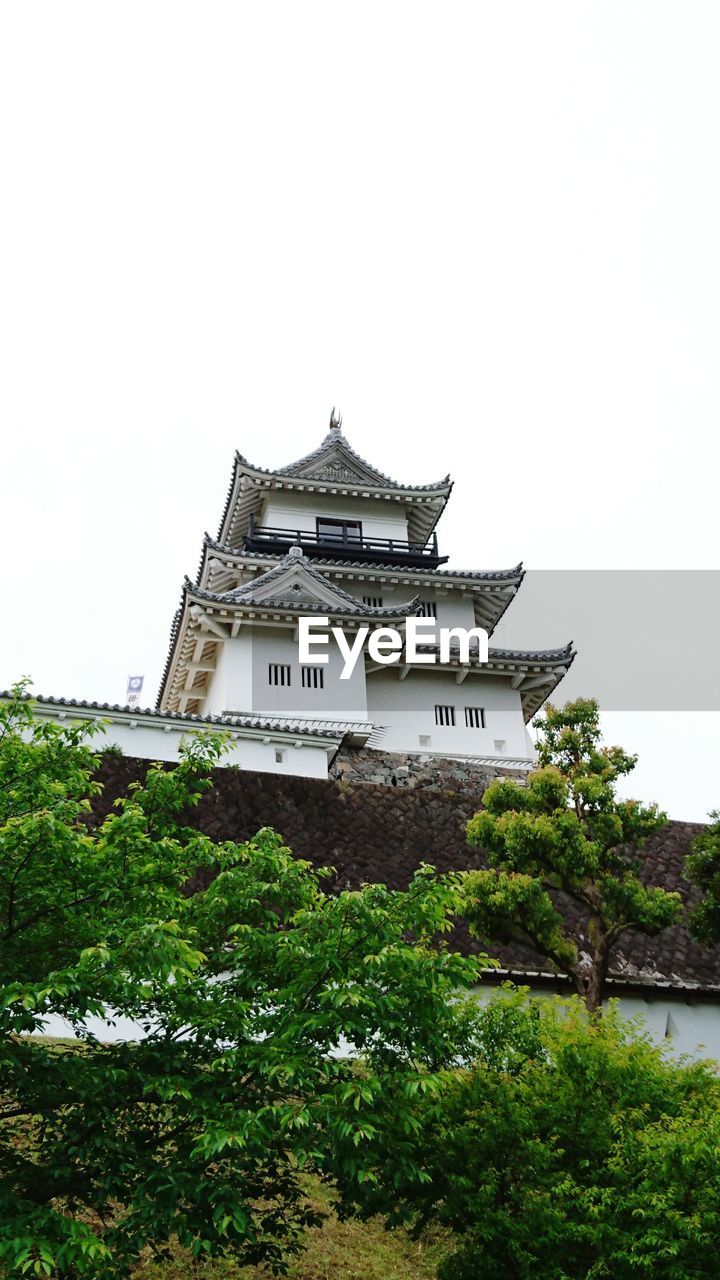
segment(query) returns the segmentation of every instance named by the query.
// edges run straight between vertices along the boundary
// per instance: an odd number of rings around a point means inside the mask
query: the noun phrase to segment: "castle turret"
[[[436,637],[442,630],[483,628],[489,637],[522,583],[522,565],[502,570],[447,570],[438,544],[437,525],[453,490],[449,476],[427,485],[404,484],[392,479],[354,451],[333,412],[329,430],[316,450],[281,468],[268,472],[237,453],[217,539],[205,534],[197,579],[185,581],[158,701],[158,710],[203,716],[278,716],[310,724],[348,726],[348,741],[391,752],[528,763],[533,752],[525,725],[562,677],[573,657],[572,649],[516,651],[449,644],[442,653]],[[411,617],[427,619],[426,640],[410,659],[402,652],[392,664],[372,658],[368,644],[349,677],[340,651],[329,646],[326,662],[301,662],[298,641],[300,618],[324,617],[348,639],[391,627],[402,636]]]

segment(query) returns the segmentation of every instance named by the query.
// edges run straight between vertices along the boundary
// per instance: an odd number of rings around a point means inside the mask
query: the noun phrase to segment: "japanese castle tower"
[[[532,744],[525,726],[563,676],[573,656],[571,648],[547,651],[511,651],[490,646],[487,661],[481,661],[477,647],[466,658],[456,646],[442,662],[408,662],[404,651],[393,666],[373,662],[366,648],[348,680],[339,679],[344,662],[335,644],[327,645],[328,665],[299,663],[298,619],[319,614],[341,628],[350,642],[359,627],[392,627],[402,634],[409,616],[423,616],[441,627],[484,628],[490,636],[523,581],[522,566],[501,570],[446,570],[436,528],[453,489],[449,477],[427,485],[411,485],[392,480],[355,453],[333,411],[329,429],[318,449],[275,471],[264,470],[237,453],[217,539],[205,535],[197,578],[185,579],[155,713],[179,721],[221,722],[268,748],[262,764],[255,755],[249,767],[318,775],[342,746],[401,756],[445,757],[522,768],[532,763]],[[322,749],[312,768],[309,755],[286,749],[299,744]],[[440,653],[430,636],[428,652]]]

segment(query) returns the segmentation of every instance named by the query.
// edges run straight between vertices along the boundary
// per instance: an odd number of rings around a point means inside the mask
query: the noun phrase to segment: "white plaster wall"
[[[445,595],[438,593],[437,597],[437,621],[439,627],[461,627],[469,629],[476,625],[473,601],[469,593],[452,592]]]
[[[659,1045],[663,1045],[673,1057],[688,1056],[694,1060],[709,1058],[720,1061],[720,1001],[686,1001],[676,996],[670,997],[657,989],[646,997],[635,995],[612,996],[612,1002],[617,1006],[622,1017],[629,1021],[637,1019],[640,1030]],[[495,984],[489,982],[477,986],[475,993],[481,1002],[485,1003],[498,993]],[[529,981],[532,998],[551,999],[556,993],[549,989],[533,989]]]
[[[254,771],[318,778],[327,778],[328,765],[328,743],[320,739],[295,746],[296,739],[289,735],[270,735],[268,742],[263,742],[264,732],[257,729],[257,737],[232,736],[228,753],[223,759],[223,767],[234,765]],[[126,756],[149,760],[176,761],[179,757],[180,743],[188,732],[188,727],[171,723],[155,724],[138,717],[132,720],[122,718],[112,719],[111,713],[95,717],[89,712],[76,711],[66,713],[65,722],[96,718],[111,722],[104,724],[102,732],[91,739],[94,749],[101,750],[108,746],[118,746]],[[283,751],[283,760],[278,762],[275,757],[276,749]],[[49,718],[58,719],[56,712]]]
[[[641,1016],[643,1029],[659,1044],[664,1044],[673,1057],[687,1055],[694,1060],[709,1058],[720,1060],[720,1003],[687,1003],[676,999],[621,997],[618,1001],[621,1015],[628,1020]],[[137,1040],[144,1038],[142,1027],[128,1019],[117,1018],[114,1025],[99,1018],[88,1018],[87,1025],[100,1040],[111,1041],[124,1039]],[[59,1016],[46,1019],[44,1034],[54,1036],[72,1036],[71,1028]],[[484,1002],[495,994],[495,988],[489,985],[477,989],[478,998]],[[667,1035],[668,1018],[676,1029]],[[533,992],[534,996],[550,996],[548,992]]]
[[[619,1002],[622,1015],[627,1018],[640,1017],[645,1028],[656,1042],[666,1044],[675,1055],[689,1054],[693,1059],[708,1057],[720,1060],[720,1003],[697,1002],[628,996],[621,997]]]
[[[368,717],[375,723],[387,727],[380,744],[383,750],[419,752],[427,750],[440,755],[504,755],[524,758],[528,756],[528,745],[519,692],[510,688],[509,682],[489,675],[471,675],[461,684],[457,684],[454,671],[439,672],[429,667],[427,672],[412,671],[405,680],[400,680],[396,668],[370,673],[367,678]],[[455,728],[435,725],[435,704],[455,705]],[[465,706],[485,708],[485,729],[472,729],[465,726]],[[429,748],[420,744],[420,735],[431,737]],[[505,742],[502,750],[495,746],[496,741]]]
[[[385,582],[378,579],[363,578],[361,571],[351,582],[344,578],[337,584],[350,594],[361,600],[365,596],[382,597],[384,607],[391,607],[395,605],[406,605],[417,595],[422,600],[434,600],[437,606],[437,627],[448,627],[459,626],[468,629],[476,625],[472,599],[468,594],[457,592],[443,592],[433,588],[427,588],[411,580],[409,586],[403,583]]]
[[[246,626],[242,628],[236,639],[225,642],[225,706],[212,708],[217,711],[251,712],[255,714],[281,714],[313,719],[367,720],[364,661],[361,655],[349,680],[340,680],[340,674],[344,664],[334,640],[317,652],[327,652],[329,662],[323,667],[324,689],[302,688],[298,643],[294,628],[279,629]],[[269,685],[268,668],[271,663],[289,664],[291,669],[291,687]],[[352,644],[352,633],[348,633],[348,642]]]
[[[364,535],[368,537],[408,539],[407,518],[405,507],[399,502],[376,499],[364,500],[336,497],[319,494],[298,494],[291,500],[287,495],[269,496],[260,522],[265,526],[296,529],[312,532],[316,530],[316,517],[361,521]]]

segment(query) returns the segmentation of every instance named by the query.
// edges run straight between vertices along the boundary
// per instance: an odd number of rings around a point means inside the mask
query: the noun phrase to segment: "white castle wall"
[[[292,497],[270,496],[263,512],[261,523],[265,526],[296,529],[315,533],[317,516],[332,519],[343,519],[362,522],[364,536],[408,541],[407,517],[404,506],[394,501],[382,502],[378,500],[363,502],[356,499],[345,500],[327,495],[293,493]]]
[[[323,689],[303,688],[298,646],[294,630],[256,626],[242,628],[236,638],[225,642],[211,686],[208,709],[213,714],[221,714],[227,711],[274,715],[279,714],[314,719],[363,721],[367,719],[364,660],[361,656],[349,680],[340,680],[343,661],[334,640],[324,648],[330,661],[323,667]],[[291,686],[270,685],[268,675],[269,664],[288,664],[291,669]]]
[[[471,675],[459,685],[453,672],[438,672],[429,667],[426,672],[412,671],[404,681],[400,679],[396,670],[372,672],[367,681],[368,719],[387,728],[380,741],[383,750],[402,752],[429,751],[443,755],[530,757],[532,748],[524,723],[519,692],[510,688],[507,682],[492,676]],[[485,729],[466,728],[465,723],[465,706],[482,707],[485,711]],[[455,727],[435,725],[435,704],[455,706]],[[430,738],[430,743],[420,741],[421,737]]]
[[[720,1006],[710,1002],[687,1003],[677,998],[621,996],[618,1000],[620,1015],[627,1020],[640,1019],[640,1029],[649,1034],[655,1043],[664,1045],[673,1057],[687,1055],[694,1060],[707,1058],[720,1059]],[[126,1018],[116,1018],[113,1024],[98,1018],[88,1018],[85,1023],[101,1041],[142,1040],[145,1033],[140,1025]],[[72,1028],[57,1015],[46,1020],[43,1034],[61,1037],[73,1037]],[[494,994],[492,987],[477,989],[478,996],[484,1002]],[[533,997],[544,996],[552,993],[533,991]],[[348,1053],[348,1046],[343,1046],[343,1052]]]
[[[97,711],[80,708],[65,709],[41,704],[36,705],[36,714],[61,722],[100,721],[101,731],[90,739],[95,750],[119,748],[125,756],[157,761],[178,761],[180,745],[184,738],[202,728],[191,721],[170,720],[128,712]],[[331,741],[274,732],[266,733],[261,730],[229,729],[229,750],[223,761],[224,766],[235,766],[247,770],[323,779],[327,777],[329,755],[334,754],[335,744]]]

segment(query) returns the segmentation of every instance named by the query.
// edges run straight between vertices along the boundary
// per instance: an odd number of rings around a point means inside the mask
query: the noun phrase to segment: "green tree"
[[[440,1280],[636,1280],[640,1275],[662,1280],[715,1280],[720,1242],[720,1086],[714,1064],[675,1064],[640,1034],[639,1028],[622,1020],[613,1005],[602,1020],[590,1019],[580,999],[528,1001],[521,991],[493,998],[483,1013],[473,1041],[474,1063],[446,1075],[444,1089],[417,1095],[411,1158],[408,1154],[407,1116],[398,1120],[392,1140],[376,1150],[374,1180],[346,1188],[347,1211],[385,1214],[393,1225],[406,1224],[419,1233],[431,1223],[452,1231],[457,1246],[440,1265]],[[391,1116],[403,1096],[399,1087],[386,1102]]]
[[[597,702],[579,699],[558,710],[549,705],[540,724],[539,769],[530,776],[526,787],[510,780],[495,780],[483,795],[483,808],[468,824],[468,840],[486,851],[488,868],[467,875],[465,914],[472,932],[489,943],[519,938],[528,941],[562,973],[568,976],[591,1012],[600,1014],[612,946],[631,928],[652,936],[678,920],[681,908],[679,895],[642,884],[637,854],[645,839],[662,827],[667,818],[654,805],[646,807],[634,800],[618,799],[617,780],[631,772],[637,760],[618,747],[602,747]]]
[[[173,1236],[198,1257],[226,1255],[281,1270],[312,1216],[302,1191],[303,1175],[341,1167],[348,1184],[369,1177],[365,1150],[380,1137],[387,1080],[405,1082],[409,1127],[415,1090],[462,1058],[471,1018],[454,997],[477,980],[479,964],[448,951],[444,938],[459,902],[459,880],[421,867],[406,893],[375,886],[332,894],[323,889],[326,874],[295,858],[267,828],[246,844],[214,843],[191,824],[192,809],[207,789],[224,744],[216,736],[191,740],[176,767],[152,766],[102,821],[93,820],[97,761],[87,741],[92,726],[41,722],[20,689],[0,709],[0,1273],[113,1280],[127,1275],[143,1249],[160,1257]],[[89,1033],[86,1018],[108,1014],[137,1022],[144,1035],[131,1041],[104,1042]],[[36,1034],[49,1014],[61,1016],[78,1041],[52,1044]],[[205,892],[188,893],[189,877],[210,866],[217,873]],[[348,1042],[361,1054],[354,1062],[340,1055]]]
[[[689,925],[691,933],[702,943],[710,945],[720,942],[720,812],[714,810],[710,815],[710,824],[693,842],[691,852],[686,859],[685,869],[687,877],[701,892],[700,900],[689,913]]]

